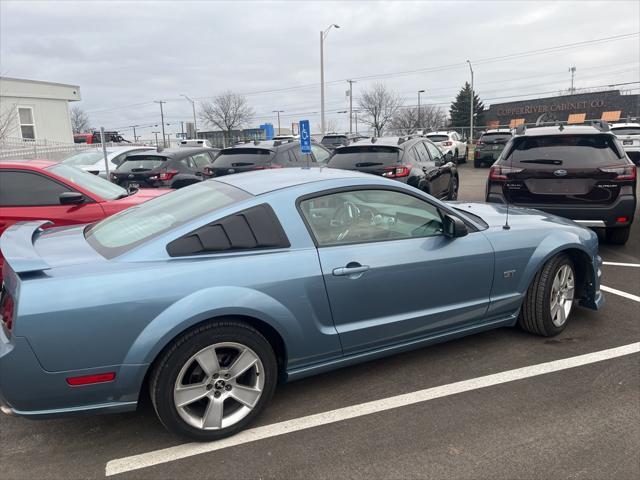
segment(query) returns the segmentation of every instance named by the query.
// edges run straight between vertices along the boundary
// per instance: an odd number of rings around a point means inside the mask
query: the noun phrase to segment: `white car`
[[[76,167],[103,178],[107,178],[103,152],[102,148],[94,148],[96,149],[86,150],[71,156],[63,160],[62,163]],[[145,151],[156,150],[152,147],[129,146],[127,147],[110,147],[106,148],[110,171],[115,170],[126,158],[130,154]]]
[[[618,123],[610,126],[611,131],[621,142],[624,150],[628,156],[636,165],[640,166],[640,123]]]
[[[444,154],[451,153],[455,163],[459,163],[466,162],[467,154],[467,145],[463,142],[461,137],[457,131],[435,131],[426,134],[426,138],[437,145]]]
[[[204,139],[189,139],[187,140],[181,140],[178,145],[179,147],[186,148],[201,147],[208,148],[212,148],[212,146],[208,140]]]

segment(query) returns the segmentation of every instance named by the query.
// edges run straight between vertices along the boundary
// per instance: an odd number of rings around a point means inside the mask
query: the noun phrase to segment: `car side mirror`
[[[444,163],[447,163],[453,161],[453,153],[450,151],[446,153],[444,159]]]
[[[445,235],[450,238],[456,238],[465,236],[469,233],[466,225],[460,218],[450,215],[445,215],[443,221],[443,230]]]
[[[59,195],[59,203],[62,205],[74,205],[81,204],[85,202],[85,197],[81,193],[75,192],[64,192]]]

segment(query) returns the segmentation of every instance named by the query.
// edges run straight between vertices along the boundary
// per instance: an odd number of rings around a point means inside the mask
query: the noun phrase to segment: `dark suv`
[[[266,141],[253,141],[223,149],[211,167],[208,169],[213,176],[218,176],[255,170],[290,167],[319,166],[325,165],[330,156],[330,152],[320,145],[314,142],[311,145],[312,154],[308,156],[301,153],[300,141],[296,140],[290,140],[278,141],[268,140]]]
[[[493,164],[499,157],[508,141],[513,137],[510,129],[492,129],[483,133],[474,146],[474,167],[478,168],[486,164],[489,166]]]
[[[606,123],[598,126],[561,126],[519,129],[498,160],[491,168],[486,187],[486,201],[504,203],[535,208],[571,219],[584,226],[606,228],[606,236],[609,243],[624,244],[628,239],[636,207],[636,167],[626,156],[620,143],[608,129]]]
[[[110,181],[130,190],[141,188],[172,188],[176,189],[202,181],[210,176],[207,169],[211,166],[219,150],[211,148],[177,148],[131,155],[111,173]]]
[[[343,134],[331,133],[323,136],[321,143],[324,147],[330,150],[334,150],[336,148],[349,145],[357,141],[367,138],[366,136],[359,134],[355,134],[351,133]]]
[[[357,141],[352,145],[336,149],[328,164],[332,168],[361,171],[400,181],[420,189],[438,198],[452,200],[457,199],[459,180],[458,173],[451,154],[444,155],[439,148],[430,141],[423,138],[387,137],[381,137]]]

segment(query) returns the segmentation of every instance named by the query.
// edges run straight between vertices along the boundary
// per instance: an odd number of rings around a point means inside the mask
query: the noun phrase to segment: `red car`
[[[35,160],[27,161],[4,161],[0,162],[0,235],[12,224],[20,221],[39,220],[51,220],[54,226],[60,226],[95,222],[120,211],[171,191],[167,189],[141,189],[132,193],[99,177],[67,165],[46,161]],[[0,280],[2,276],[3,257],[0,251]]]

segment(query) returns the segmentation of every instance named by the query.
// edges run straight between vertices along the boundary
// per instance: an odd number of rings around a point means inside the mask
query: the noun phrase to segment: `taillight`
[[[69,377],[66,379],[67,383],[71,386],[78,386],[109,382],[115,380],[116,372],[109,372],[105,373],[99,374],[80,376],[76,377]]]
[[[442,142],[442,145],[445,146],[452,146],[453,144],[453,142],[449,141],[446,141]]]
[[[6,330],[10,333],[13,327],[14,311],[14,302],[12,296],[6,292],[5,292],[0,303],[0,323],[4,324]]]
[[[392,178],[396,178],[409,176],[411,169],[411,165],[401,165],[403,166],[388,167],[382,175],[383,177]]]
[[[171,180],[175,175],[179,173],[178,171],[174,169],[169,169],[171,170],[165,170],[161,171],[158,175],[156,175],[149,177],[150,180],[154,180],[167,181]]]
[[[615,180],[635,180],[637,175],[636,165],[622,165],[620,166],[615,166],[604,168],[599,168],[599,170],[605,173],[611,173],[616,174]]]
[[[492,180],[507,180],[507,175],[523,171],[523,168],[517,168],[508,166],[500,165],[494,165],[490,168],[489,177]]]

